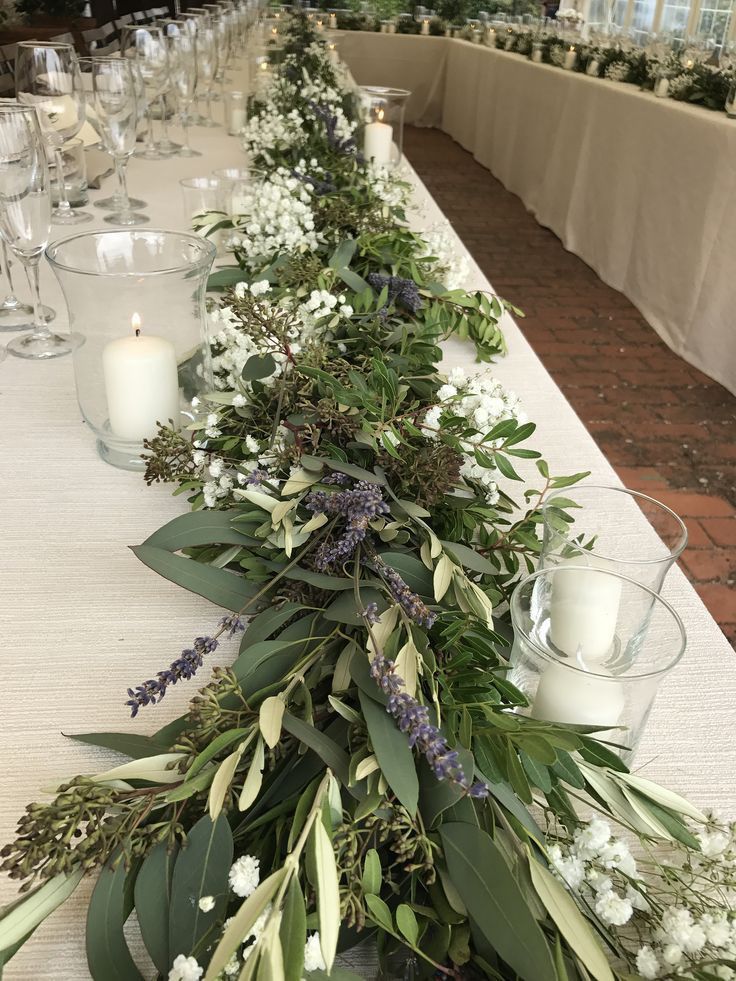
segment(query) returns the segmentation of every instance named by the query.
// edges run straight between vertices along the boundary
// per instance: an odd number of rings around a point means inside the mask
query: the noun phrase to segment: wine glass
[[[149,219],[145,214],[132,212],[127,190],[126,169],[128,161],[135,149],[139,99],[135,65],[128,58],[96,58],[91,59],[91,71],[95,116],[105,149],[113,158],[118,184],[119,209],[104,217],[104,222],[117,225],[132,226],[148,223]]]
[[[33,299],[33,331],[11,341],[7,346],[9,353],[27,359],[48,359],[69,353],[72,349],[71,338],[52,333],[44,320],[39,291],[39,262],[50,236],[51,220],[50,183],[45,144],[36,110],[30,106],[4,106],[0,107],[0,234],[12,252],[24,265]]]
[[[5,240],[0,237],[0,255],[2,259],[0,271],[4,271],[7,284],[9,291],[0,305],[0,331],[14,332],[33,328],[33,306],[19,300],[15,294],[12,272],[12,262],[10,258]],[[55,318],[55,311],[47,306],[42,306],[42,316],[45,322],[49,322]]]
[[[136,156],[154,160],[164,159],[166,155],[157,148],[153,136],[153,125],[151,111],[154,101],[161,96],[165,89],[168,70],[168,59],[165,39],[161,27],[140,27],[126,24],[121,35],[121,53],[123,57],[133,60],[137,66],[144,85],[146,100],[147,135],[145,148],[136,152]]]
[[[92,220],[91,213],[72,209],[68,200],[63,179],[64,169],[61,149],[64,143],[77,135],[85,120],[85,100],[78,63],[73,45],[60,43],[25,41],[18,44],[15,66],[15,85],[18,103],[36,106],[43,136],[47,146],[55,154],[57,177],[59,181],[59,205],[52,212],[52,220],[59,224],[78,224]]]
[[[184,134],[184,143],[179,152],[180,156],[188,157],[201,156],[201,152],[191,149],[189,141],[190,114],[197,82],[196,39],[194,31],[184,25],[182,30],[176,25],[170,24],[167,29],[167,40],[169,48],[173,86],[178,100]]]

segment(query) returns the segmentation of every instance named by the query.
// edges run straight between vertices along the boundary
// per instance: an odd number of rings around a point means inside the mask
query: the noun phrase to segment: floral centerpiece
[[[203,222],[203,230],[227,226],[236,263],[215,273],[210,284],[224,294],[211,313],[215,385],[189,438],[165,427],[148,446],[147,481],[173,481],[192,506],[133,550],[146,566],[222,608],[217,624],[150,679],[131,684],[126,701],[132,716],[153,716],[171,686],[190,681],[225,643],[240,645],[192,700],[188,713],[153,733],[87,733],[73,737],[126,755],[127,763],[64,783],[50,802],[28,805],[15,840],[2,849],[2,868],[22,884],[20,898],[0,917],[0,963],[5,963],[87,875],[97,875],[87,918],[87,960],[95,981],[146,977],[127,945],[125,924],[133,912],[156,976],[170,980],[354,978],[339,956],[366,941],[387,975],[539,981],[733,977],[736,964],[735,834],[680,797],[626,770],[614,745],[596,738],[596,728],[559,725],[528,717],[524,696],[508,681],[506,600],[539,551],[540,506],[550,489],[573,486],[584,474],[556,476],[529,442],[535,431],[517,397],[495,380],[486,363],[504,352],[499,298],[459,288],[446,232],[416,235],[406,223],[406,188],[397,177],[366,165],[353,138],[355,113],[347,79],[329,60],[304,20],[291,27],[278,80],[254,110],[244,138],[260,175],[240,214]],[[468,341],[485,367],[442,374],[440,342],[451,335]],[[564,499],[557,519],[569,521]]]

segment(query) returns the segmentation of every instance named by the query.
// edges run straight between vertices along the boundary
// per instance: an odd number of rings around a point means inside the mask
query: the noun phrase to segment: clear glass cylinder
[[[405,105],[412,92],[402,89],[373,86],[364,86],[359,89],[360,109],[360,124],[356,139],[366,161],[371,162],[378,166],[392,168],[398,166],[401,160],[403,151],[403,136]]]
[[[142,458],[143,440],[154,436],[160,423],[181,427],[196,418],[191,400],[212,389],[212,373],[204,303],[207,278],[216,253],[212,243],[193,234],[149,229],[97,231],[74,235],[52,243],[45,253],[62,289],[68,309],[71,328],[80,339],[73,356],[77,396],[84,419],[96,436],[99,454],[108,463],[129,470],[144,470]]]
[[[242,91],[228,91],[225,95],[225,124],[229,134],[235,136],[241,133],[245,126],[247,121],[247,99],[245,95]]]
[[[669,569],[687,545],[687,530],[681,519],[667,506],[646,495],[623,488],[586,485],[557,491],[550,495],[542,506],[543,522],[543,541],[539,568],[548,568],[562,564],[583,564],[592,568],[609,570],[631,578],[659,593]]]
[[[682,657],[687,643],[683,624],[673,608],[647,587],[615,573],[578,566],[540,570],[521,582],[513,592],[510,605],[514,634],[509,680],[523,692],[531,706],[523,711],[535,718],[558,723],[603,727],[596,737],[620,745],[623,759],[632,759],[662,681]]]
[[[542,43],[538,41],[532,43],[530,54],[530,60],[535,63],[543,63],[543,53],[544,47]]]

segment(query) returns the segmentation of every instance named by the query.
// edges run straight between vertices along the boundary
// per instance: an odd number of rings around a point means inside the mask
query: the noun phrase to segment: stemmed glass
[[[78,64],[73,44],[27,41],[18,44],[15,66],[15,85],[18,103],[36,106],[44,140],[55,156],[57,177],[59,185],[59,205],[52,212],[52,220],[58,224],[76,224],[91,221],[92,214],[72,209],[68,200],[63,178],[64,171],[62,153],[63,144],[77,135],[85,120],[85,100]]]
[[[95,113],[105,149],[112,156],[118,182],[118,193],[119,209],[106,216],[103,221],[117,225],[132,226],[148,223],[149,217],[132,211],[127,189],[126,172],[127,163],[135,148],[137,124],[139,120],[136,69],[131,60],[124,58],[91,58],[91,71]]]
[[[175,25],[169,25],[167,33],[173,85],[179,104],[182,125],[184,132],[184,144],[179,152],[180,156],[188,157],[201,156],[201,152],[191,149],[189,142],[189,132],[191,107],[193,102],[197,79],[197,63],[196,56],[197,46],[194,31],[185,27],[182,31]]]
[[[144,86],[146,99],[147,136],[145,148],[136,152],[136,156],[154,160],[164,159],[166,155],[159,150],[154,141],[151,109],[155,100],[163,94],[166,84],[168,69],[168,60],[166,44],[161,28],[152,26],[144,27],[125,25],[121,37],[121,55],[133,61],[137,66]]]
[[[207,127],[214,127],[218,125],[212,118],[212,108],[213,88],[219,62],[218,43],[218,37],[216,29],[213,25],[204,21],[198,25],[197,38],[197,63],[199,77],[205,94],[206,106],[206,115],[199,124]]]
[[[217,33],[218,64],[214,80],[219,84],[221,92],[214,96],[216,101],[224,100],[225,94],[226,72],[229,65],[232,52],[232,37],[227,12],[223,12],[223,14],[215,20],[215,29]]]
[[[20,301],[16,296],[12,276],[12,264],[5,241],[0,236],[0,255],[2,259],[2,266],[9,291],[0,305],[0,331],[13,332],[32,328],[33,306]],[[47,323],[55,318],[55,311],[47,306],[42,306],[42,317]]]
[[[29,106],[4,106],[0,107],[0,235],[13,253],[24,265],[33,299],[33,331],[11,341],[7,346],[9,353],[25,359],[48,359],[69,353],[72,349],[71,339],[51,332],[43,318],[39,289],[39,262],[50,236],[51,220],[50,183],[45,144],[35,109]]]

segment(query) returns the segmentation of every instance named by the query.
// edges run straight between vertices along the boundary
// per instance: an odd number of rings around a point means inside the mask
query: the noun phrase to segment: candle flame
[[[260,66],[261,68],[261,70],[267,70],[268,66],[266,62],[261,62]]]
[[[382,121],[384,117],[384,112],[383,108],[379,108],[377,111],[377,119],[378,121]]]
[[[569,49],[570,52],[574,52],[575,50],[575,49],[574,45],[571,45]]]
[[[142,320],[140,316],[137,312],[134,312],[131,318],[131,326],[135,333],[136,338],[140,335],[141,329]]]

